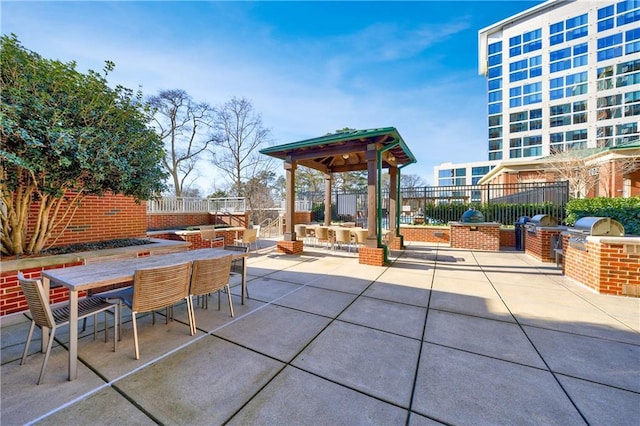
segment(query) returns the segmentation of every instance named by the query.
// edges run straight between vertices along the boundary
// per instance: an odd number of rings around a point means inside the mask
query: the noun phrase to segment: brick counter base
[[[450,247],[455,248],[460,248],[472,250],[493,251],[499,251],[500,247],[500,223],[470,223],[450,222],[451,238]]]
[[[563,232],[563,247],[564,251],[563,266],[563,273],[568,277],[600,293],[605,294],[640,297],[640,237],[599,237],[591,236],[587,237],[586,247],[585,251],[572,247],[568,242],[568,236]]]
[[[553,251],[553,244],[554,238],[559,236],[563,229],[556,227],[552,227],[544,228],[538,227],[535,232],[524,231],[524,237],[525,253],[533,257],[542,262],[555,262],[555,254]]]

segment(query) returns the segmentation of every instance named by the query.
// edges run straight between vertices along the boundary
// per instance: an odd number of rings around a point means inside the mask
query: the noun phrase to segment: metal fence
[[[486,221],[499,222],[503,224],[513,224],[520,216],[532,216],[538,214],[548,214],[563,222],[565,215],[565,206],[569,198],[568,182],[530,183],[426,187],[401,189],[401,208],[399,213],[401,223],[445,223],[459,220],[463,212],[471,206],[482,211]],[[367,211],[367,193],[332,193],[332,220],[355,222],[366,227]],[[324,194],[298,194],[298,197],[312,201],[312,221],[324,221]],[[382,208],[383,222],[388,222],[389,191],[382,191]]]

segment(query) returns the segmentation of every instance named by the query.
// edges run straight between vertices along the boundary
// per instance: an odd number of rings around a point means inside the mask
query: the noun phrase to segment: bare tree
[[[400,184],[401,188],[410,188],[412,189],[426,186],[426,182],[419,175],[411,174],[400,174]]]
[[[557,180],[568,180],[570,194],[575,198],[582,198],[596,188],[604,192],[603,196],[613,196],[612,177],[617,176],[623,176],[640,169],[640,158],[636,155],[615,158],[603,157],[599,158],[589,155],[590,150],[569,150],[552,155],[547,162],[545,172],[554,174]]]
[[[191,192],[190,186],[198,175],[196,167],[202,155],[217,138],[213,132],[213,108],[205,103],[197,103],[183,90],[161,90],[158,95],[149,98],[149,103],[154,110],[154,124],[165,145],[165,155],[163,159],[163,166],[170,175],[175,195],[180,196],[187,192]]]
[[[546,164],[545,171],[554,174],[557,180],[564,181],[568,181],[569,189],[570,194],[575,198],[582,198],[598,184],[598,177],[597,166],[595,166],[589,161],[588,156],[584,150],[569,150],[560,152],[549,157]]]
[[[215,146],[212,162],[231,184],[230,193],[235,196],[245,196],[244,184],[253,178],[270,169],[272,165],[271,158],[259,153],[259,149],[265,146],[270,142],[271,134],[270,130],[264,127],[261,116],[254,109],[252,103],[247,99],[234,97],[229,101],[215,109],[216,120],[215,125],[220,137]]]

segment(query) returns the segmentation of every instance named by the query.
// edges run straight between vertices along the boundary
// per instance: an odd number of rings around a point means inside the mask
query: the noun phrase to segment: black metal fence
[[[399,213],[401,223],[430,223],[439,224],[459,220],[462,214],[471,206],[479,210],[485,215],[486,221],[512,225],[521,216],[533,216],[537,214],[548,214],[563,222],[565,218],[565,206],[569,198],[568,182],[561,182],[503,184],[407,188],[401,188],[401,208]],[[367,212],[367,193],[332,193],[332,221],[356,222],[358,226],[366,226]],[[297,198],[311,201],[312,208],[312,221],[324,221],[324,193],[300,193]],[[387,190],[382,192],[382,212],[383,222],[387,223],[388,217],[389,195]]]

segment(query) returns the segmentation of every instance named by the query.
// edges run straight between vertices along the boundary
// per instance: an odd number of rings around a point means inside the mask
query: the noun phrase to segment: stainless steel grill
[[[530,221],[525,225],[528,232],[532,233],[536,233],[536,227],[553,227],[558,225],[558,219],[548,214],[539,214],[532,217]]]
[[[608,217],[584,217],[577,220],[573,228],[569,228],[569,232],[574,235],[569,240],[569,245],[580,250],[586,250],[586,236],[625,236],[624,228],[619,222]]]

